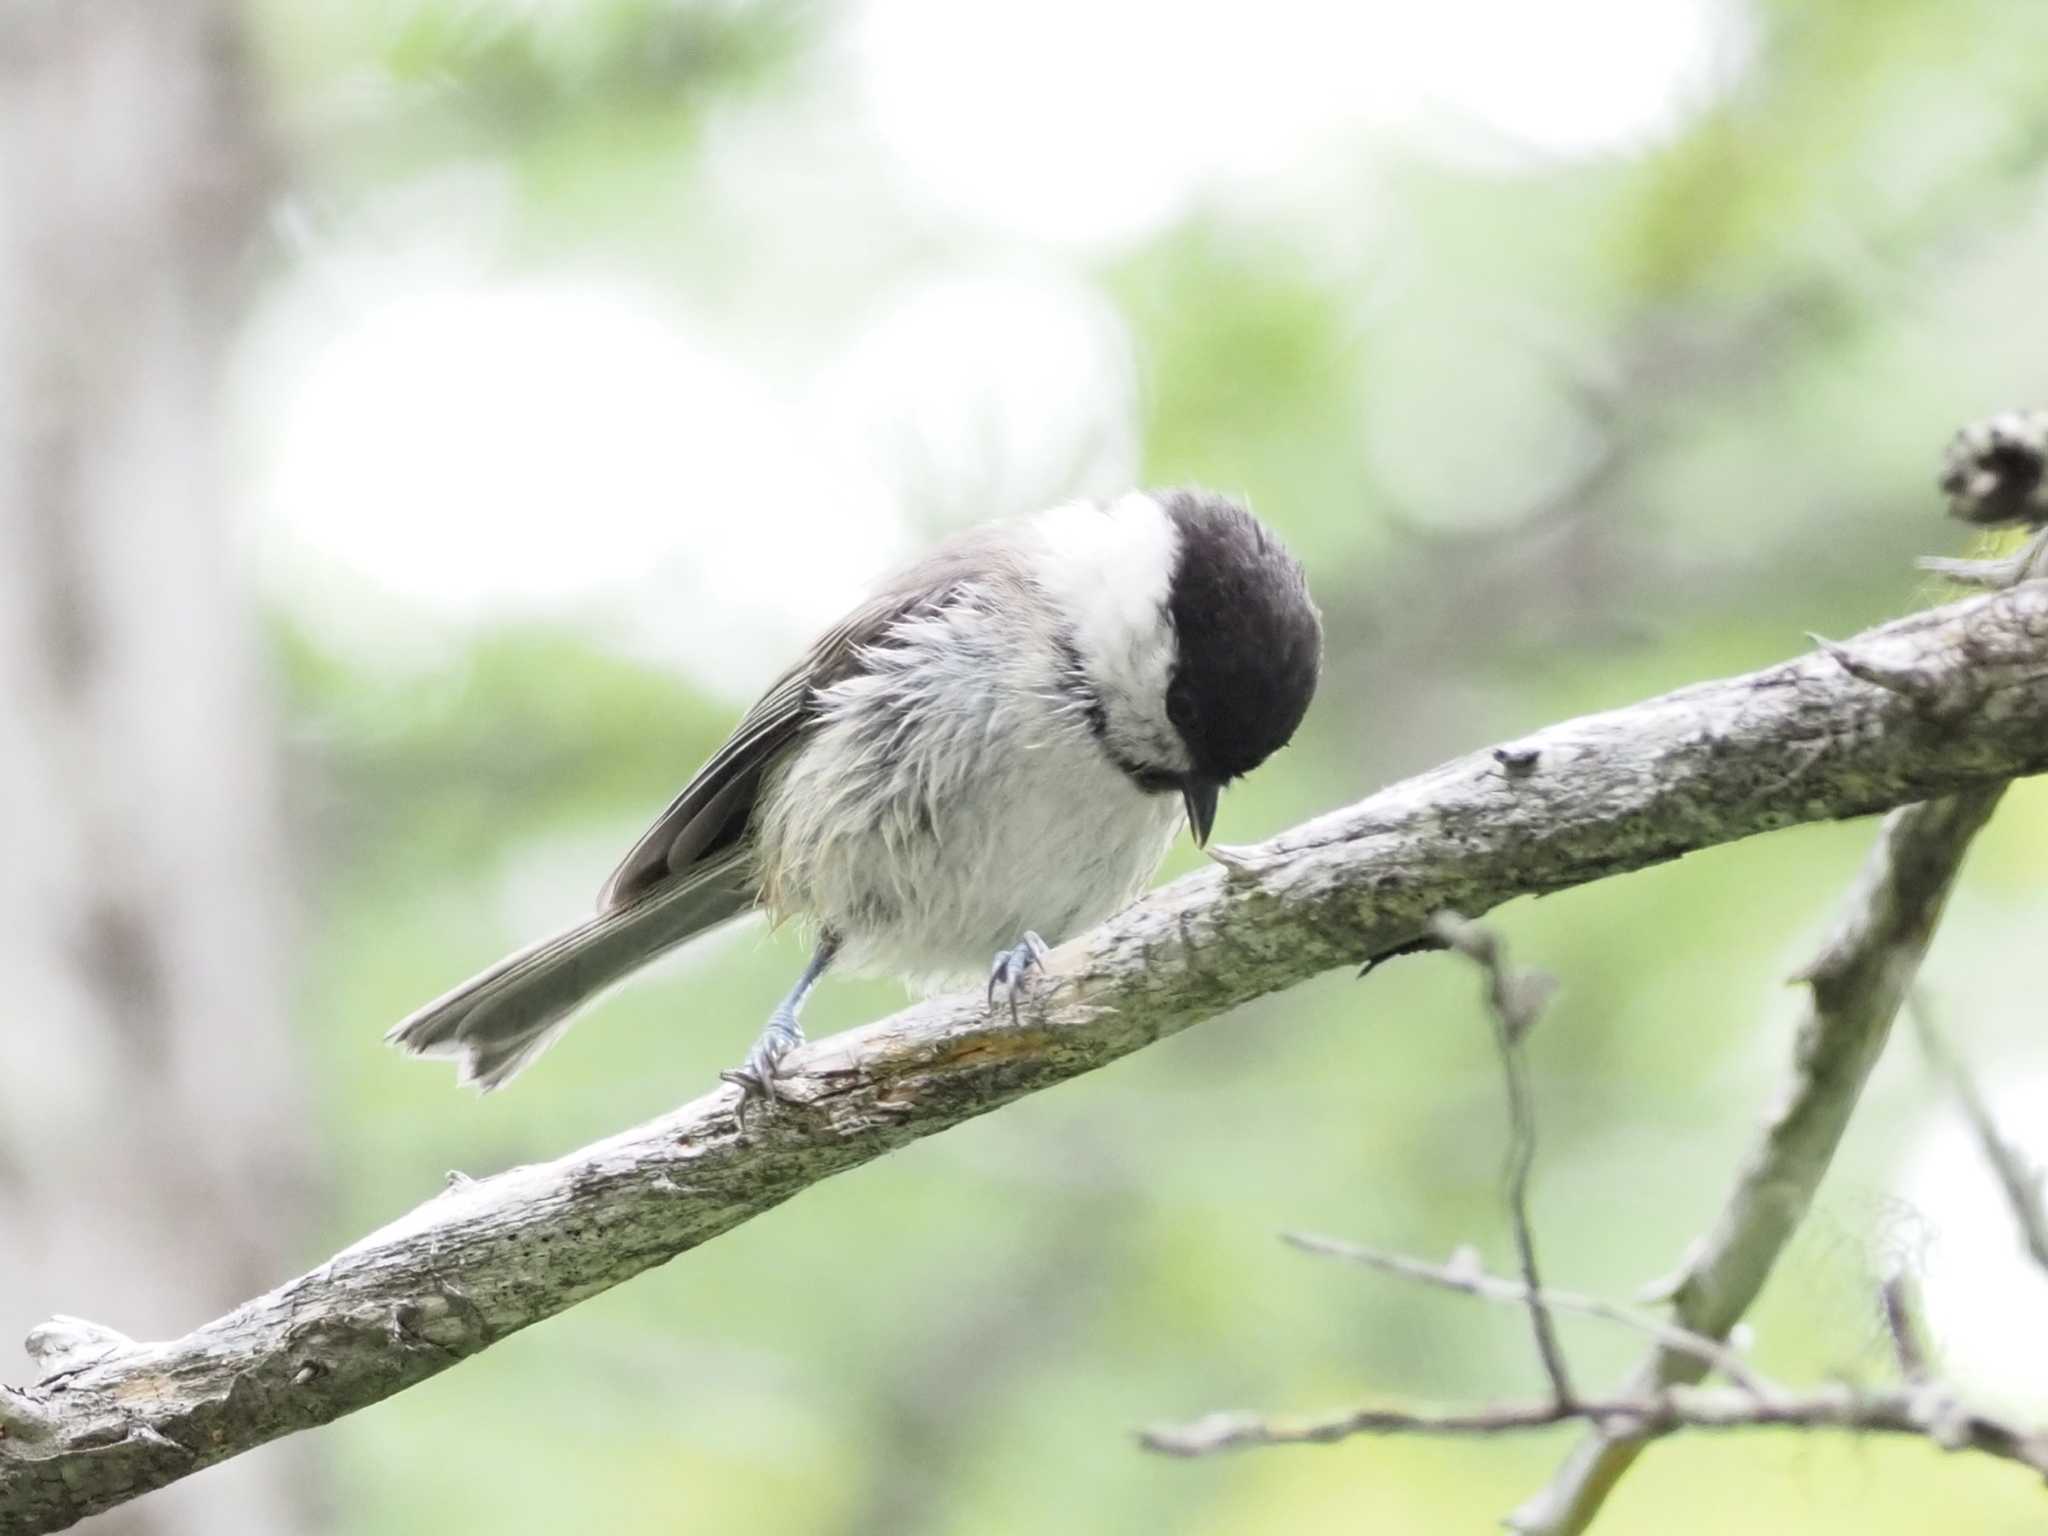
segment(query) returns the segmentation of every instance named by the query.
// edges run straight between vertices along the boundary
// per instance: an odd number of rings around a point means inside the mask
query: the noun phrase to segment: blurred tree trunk
[[[219,369],[272,171],[233,12],[214,0],[11,0],[0,14],[0,979],[0,1337],[16,1339],[52,1311],[79,1313],[141,1337],[178,1333],[287,1274],[308,1204],[304,1118],[287,1029],[283,979],[282,860],[271,737],[249,608],[231,557],[215,421]],[[291,1533],[315,1524],[305,1444],[291,1444],[90,1524],[98,1533]]]

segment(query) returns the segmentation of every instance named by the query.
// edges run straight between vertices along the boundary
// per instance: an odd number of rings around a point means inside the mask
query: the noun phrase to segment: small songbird
[[[1147,885],[1185,818],[1198,845],[1209,836],[1220,789],[1285,746],[1305,714],[1318,681],[1322,629],[1300,565],[1247,509],[1215,493],[1176,489],[1073,504],[959,534],[884,583],[774,684],[611,874],[592,918],[511,956],[400,1022],[388,1038],[413,1053],[457,1057],[462,1079],[488,1091],[529,1064],[591,999],[672,948],[748,910],[804,919],[816,937],[810,961],[739,1067],[721,1074],[749,1094],[776,1097],[777,1062],[803,1039],[799,1009],[826,967],[894,974],[931,988],[986,974],[991,1007],[1000,986],[1010,1002],[1047,950],[1125,905]]]

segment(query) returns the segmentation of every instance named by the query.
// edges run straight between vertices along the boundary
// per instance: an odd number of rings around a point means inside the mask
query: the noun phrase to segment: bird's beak
[[[1190,830],[1197,847],[1206,845],[1214,820],[1221,786],[1218,782],[1190,774],[1182,779],[1181,788]]]

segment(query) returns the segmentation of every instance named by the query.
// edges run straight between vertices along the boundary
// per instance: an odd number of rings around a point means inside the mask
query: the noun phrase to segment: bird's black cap
[[[1211,492],[1187,489],[1163,492],[1158,500],[1178,531],[1178,552],[1167,601],[1178,644],[1178,661],[1168,689],[1168,714],[1187,748],[1197,776],[1219,785],[1250,771],[1288,742],[1304,716],[1318,682],[1322,642],[1320,617],[1310,597],[1303,568],[1258,519],[1236,502]]]

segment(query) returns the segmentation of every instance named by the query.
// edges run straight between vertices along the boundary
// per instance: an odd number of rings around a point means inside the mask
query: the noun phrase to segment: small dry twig
[[[1556,1402],[1561,1406],[1573,1403],[1574,1394],[1540,1278],[1527,1205],[1527,1193],[1535,1152],[1535,1126],[1522,1047],[1555,990],[1555,980],[1540,971],[1516,972],[1507,965],[1503,943],[1492,930],[1447,911],[1438,913],[1430,922],[1431,935],[1478,965],[1487,977],[1489,1010],[1505,1081],[1510,1121],[1510,1140],[1504,1179],[1505,1193],[1525,1299],[1538,1352]]]
[[[2018,1463],[2048,1477],[2048,1436],[1963,1406],[1939,1389],[1920,1386],[1865,1392],[1837,1386],[1793,1396],[1762,1398],[1738,1389],[1674,1387],[1659,1393],[1559,1402],[1552,1400],[1496,1403],[1449,1409],[1425,1405],[1374,1403],[1325,1416],[1278,1420],[1242,1413],[1216,1413],[1185,1425],[1153,1427],[1140,1435],[1143,1446],[1164,1453],[1191,1458],[1244,1447],[1332,1442],[1361,1434],[1420,1434],[1442,1436],[1485,1436],[1540,1429],[1575,1420],[1644,1440],[1683,1429],[1718,1430],[1789,1428],[1909,1435],[1928,1439],[1947,1450],[1973,1450]]]
[[[1437,1265],[1412,1257],[1326,1237],[1289,1233],[1282,1240],[1307,1253],[1333,1258],[1482,1299],[1525,1306],[1530,1295],[1524,1282],[1487,1273],[1471,1248],[1461,1248],[1446,1265]],[[1640,1332],[1668,1348],[1691,1355],[1732,1383],[1761,1396],[1778,1391],[1725,1342],[1692,1332],[1639,1309],[1584,1294],[1546,1289],[1541,1299],[1550,1312],[1576,1312]]]
[[[1919,1329],[1911,1277],[1902,1269],[1889,1276],[1880,1287],[1880,1300],[1887,1332],[1893,1348],[1894,1358],[1903,1379],[1911,1385],[1927,1381],[1930,1375],[1927,1353]]]
[[[2000,1133],[1981,1091],[1967,1067],[1936,1024],[1923,991],[1916,989],[1907,1003],[1920,1047],[1931,1065],[1946,1080],[2005,1195],[2026,1252],[2036,1265],[2048,1272],[2048,1211],[2043,1208],[2043,1171],[2029,1163],[2017,1147]]]

